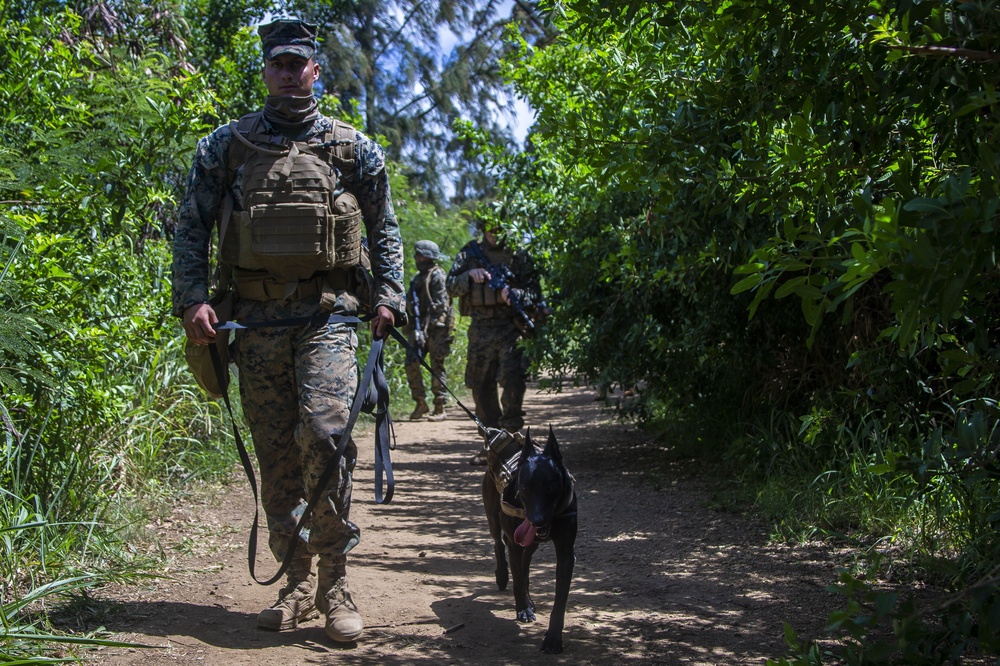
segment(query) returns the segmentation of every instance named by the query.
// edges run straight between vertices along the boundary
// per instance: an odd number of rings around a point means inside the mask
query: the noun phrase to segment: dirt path
[[[758,664],[786,653],[782,627],[786,621],[805,636],[819,636],[826,616],[839,602],[822,588],[836,577],[834,555],[821,549],[767,545],[765,527],[745,516],[709,510],[710,489],[679,462],[675,471],[661,476],[656,491],[643,475],[653,453],[647,437],[607,418],[588,390],[568,389],[559,394],[528,391],[528,423],[539,429],[553,425],[567,464],[577,480],[580,530],[576,547],[577,563],[567,615],[564,654],[552,656],[539,653],[554,589],[554,556],[550,545],[541,546],[532,565],[532,595],[538,607],[538,623],[520,626],[515,620],[512,594],[495,589],[492,549],[478,491],[484,469],[467,464],[477,442],[474,426],[455,409],[446,422],[396,423],[396,497],[388,507],[374,504],[371,439],[361,438],[352,517],[362,529],[362,542],[348,560],[353,591],[366,622],[366,633],[355,647],[337,647],[328,641],[318,620],[286,633],[260,632],[255,627],[256,612],[270,604],[277,590],[254,585],[247,573],[245,551],[251,499],[246,482],[235,484],[206,505],[177,507],[156,529],[168,558],[165,578],[106,594],[94,604],[103,609],[95,619],[120,638],[153,645],[154,649],[104,649],[90,654],[104,664],[437,664]],[[257,571],[268,576],[274,569],[262,550]]]

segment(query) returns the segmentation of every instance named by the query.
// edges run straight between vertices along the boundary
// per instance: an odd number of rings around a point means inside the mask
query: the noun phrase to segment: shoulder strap
[[[235,172],[245,161],[248,148],[246,141],[239,140],[249,135],[257,126],[261,124],[262,112],[253,112],[242,117],[237,121],[231,121],[229,127],[234,139],[230,143],[227,158],[227,184],[231,185],[235,177]]]

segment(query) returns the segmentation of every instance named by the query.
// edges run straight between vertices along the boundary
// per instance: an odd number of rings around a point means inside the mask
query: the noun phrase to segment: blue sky
[[[512,119],[509,115],[500,111],[500,122],[510,127],[518,144],[523,147],[524,142],[528,129],[534,120],[535,114],[531,108],[523,99],[514,98],[514,115]],[[443,27],[439,32],[439,37],[442,54],[450,54],[459,39],[452,31]],[[510,16],[513,5],[513,0],[507,0],[499,5],[498,14],[502,16]]]
[[[510,127],[519,146],[523,147],[524,142],[527,132],[534,120],[535,114],[531,108],[523,99],[515,98],[513,105],[513,118],[506,112],[498,111],[500,124]],[[447,28],[443,28],[439,30],[440,50],[441,55],[450,54],[459,40],[457,36]],[[510,0],[506,0],[499,5],[498,16],[510,16],[514,2]],[[260,23],[266,23],[273,19],[277,16],[268,12]]]

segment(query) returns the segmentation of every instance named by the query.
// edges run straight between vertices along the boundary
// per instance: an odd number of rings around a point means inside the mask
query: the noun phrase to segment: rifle
[[[504,263],[491,264],[477,242],[471,242],[471,253],[486,269],[491,276],[486,286],[500,293],[506,287],[510,286],[511,281],[516,281],[517,277]],[[515,322],[526,337],[534,336],[536,327],[534,321],[525,309],[520,296],[512,291],[508,292],[511,307],[519,317]]]
[[[421,323],[420,304],[420,300],[412,282],[409,291],[409,298],[413,307],[416,344],[419,360],[423,360],[425,349],[426,341],[424,337],[424,332]]]

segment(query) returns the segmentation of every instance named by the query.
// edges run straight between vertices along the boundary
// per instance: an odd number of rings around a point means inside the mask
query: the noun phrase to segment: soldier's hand
[[[213,325],[219,321],[214,310],[208,303],[193,304],[184,310],[182,324],[188,338],[196,345],[206,345],[214,342],[216,334]]]
[[[372,326],[373,334],[376,339],[382,339],[387,337],[389,328],[394,327],[395,319],[392,310],[385,306],[377,306],[376,313],[372,321]]]
[[[482,284],[488,282],[491,278],[491,274],[485,268],[474,268],[469,270],[469,276],[475,283]]]

